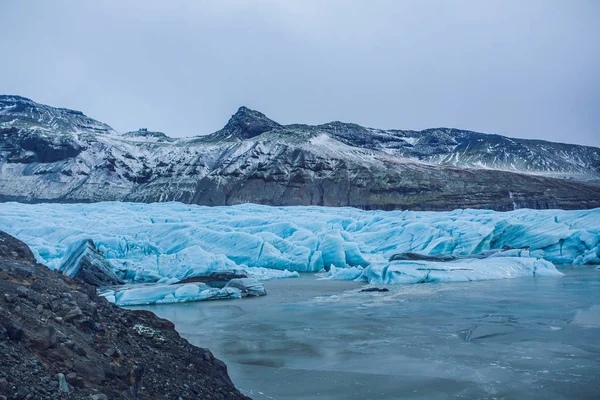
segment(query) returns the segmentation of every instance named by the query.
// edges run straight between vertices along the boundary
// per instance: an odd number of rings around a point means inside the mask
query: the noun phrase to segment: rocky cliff
[[[173,324],[147,311],[133,311],[121,309],[95,294],[95,288],[81,282],[72,280],[37,263],[30,250],[25,244],[0,231],[0,361],[0,399],[48,399],[57,398],[105,400],[112,399],[248,399],[235,388],[228,376],[225,364],[215,358],[209,350],[192,346],[175,331]]]

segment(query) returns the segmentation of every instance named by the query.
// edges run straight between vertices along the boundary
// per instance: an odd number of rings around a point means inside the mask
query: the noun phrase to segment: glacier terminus
[[[300,272],[322,273],[324,279],[342,279],[391,284],[464,281],[532,276],[561,276],[553,264],[600,264],[600,209],[576,211],[523,209],[509,212],[474,210],[458,210],[447,212],[379,211],[312,206],[276,207],[249,204],[225,207],[211,207],[170,203],[142,203],[105,202],[90,204],[34,204],[0,203],[0,228],[29,244],[37,260],[56,270],[69,258],[79,242],[91,239],[119,279],[130,284],[154,284],[150,286],[132,287],[137,293],[120,294],[108,291],[108,299],[126,304],[139,304],[242,297],[239,289],[223,288],[218,292],[199,282],[189,283],[183,288],[169,284],[193,277],[223,271],[241,271],[257,281],[294,277]]]

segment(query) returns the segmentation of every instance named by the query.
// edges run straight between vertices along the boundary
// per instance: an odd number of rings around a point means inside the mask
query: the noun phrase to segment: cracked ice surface
[[[210,207],[170,203],[147,204],[116,202],[87,204],[32,204],[0,203],[0,229],[21,239],[31,247],[38,260],[55,269],[68,256],[67,249],[73,243],[90,237],[115,269],[130,282],[148,282],[166,278],[180,278],[225,269],[241,269],[259,280],[293,276],[295,271],[314,272],[333,265],[337,270],[350,267],[355,269],[344,273],[346,279],[359,276],[377,282],[401,283],[403,279],[391,279],[392,272],[400,266],[421,281],[440,275],[443,271],[432,271],[425,277],[422,269],[438,267],[410,262],[387,262],[390,256],[397,253],[412,252],[433,255],[445,254],[466,255],[507,246],[518,248],[529,246],[531,257],[500,257],[496,260],[460,261],[470,263],[466,268],[479,270],[485,266],[486,279],[530,275],[535,271],[551,271],[552,267],[537,257],[555,263],[600,264],[600,209],[576,211],[522,209],[505,213],[482,210],[459,210],[448,212],[368,211],[349,208],[317,207],[271,207],[251,204],[221,207]],[[480,278],[464,268],[447,274],[465,280]]]

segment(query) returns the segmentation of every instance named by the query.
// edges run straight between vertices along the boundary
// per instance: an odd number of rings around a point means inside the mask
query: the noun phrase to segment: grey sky
[[[507,135],[600,146],[600,0],[438,1],[365,0],[175,1],[54,1],[0,0],[0,93],[19,94],[47,104],[77,109],[122,131],[145,127],[175,136],[188,136],[213,132],[221,128],[241,104],[259,110],[280,123],[321,123],[338,120],[381,128],[416,129],[445,126]]]

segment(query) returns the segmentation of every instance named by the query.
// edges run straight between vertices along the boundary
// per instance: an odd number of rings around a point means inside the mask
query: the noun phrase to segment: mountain
[[[242,106],[221,130],[209,135],[175,139],[146,129],[120,134],[107,125],[89,118],[81,112],[47,106],[19,96],[0,96],[0,200],[31,202],[90,202],[110,200],[144,202],[178,201],[206,205],[227,205],[249,202],[273,205],[305,205],[350,206],[369,209],[445,210],[459,208],[482,208],[505,210],[523,207],[536,208],[600,208],[600,148],[512,138],[455,129],[443,128],[414,131],[372,129],[353,124],[337,122],[314,126],[297,124],[281,125],[257,111]]]

